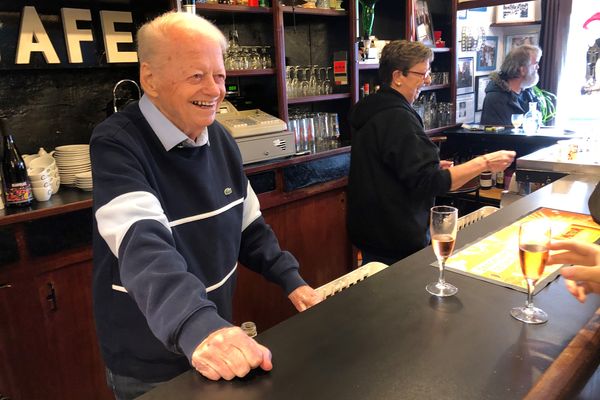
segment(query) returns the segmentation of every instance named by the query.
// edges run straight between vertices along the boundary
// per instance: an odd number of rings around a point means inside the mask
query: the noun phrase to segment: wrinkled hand
[[[304,285],[297,288],[288,295],[288,297],[298,311],[301,312],[309,308],[323,300],[323,296],[307,285]]]
[[[259,367],[266,371],[272,370],[271,353],[266,347],[259,344],[238,327],[226,327],[211,333],[194,351],[192,357],[192,366],[205,377],[212,380],[226,379],[230,380],[236,377],[243,377],[252,369]]]
[[[453,166],[454,165],[453,161],[447,160],[440,160],[440,169],[447,169]]]
[[[570,293],[581,302],[585,302],[586,295],[590,293],[596,293],[600,294],[600,246],[592,244],[574,241],[555,241],[550,244],[549,250],[568,250],[565,252],[550,254],[547,264],[573,264],[575,265],[561,268],[561,274],[566,280],[566,286]]]
[[[486,154],[482,156],[486,163],[486,169],[492,172],[497,172],[504,171],[507,167],[511,165],[514,160],[516,153],[513,151],[500,150],[495,152]]]

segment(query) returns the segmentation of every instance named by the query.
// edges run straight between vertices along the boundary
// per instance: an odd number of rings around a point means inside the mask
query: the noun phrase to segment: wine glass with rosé
[[[455,207],[445,206],[433,206],[430,211],[430,230],[432,246],[438,261],[439,271],[439,277],[437,282],[432,282],[426,286],[426,290],[431,294],[436,296],[443,297],[455,295],[458,291],[456,287],[446,282],[444,276],[445,264],[447,260],[452,254],[454,249],[457,232],[458,211]]]
[[[528,290],[527,300],[525,306],[512,308],[510,313],[514,318],[525,323],[532,324],[540,324],[548,321],[548,315],[542,310],[534,306],[532,298],[536,283],[543,274],[548,257],[551,234],[550,222],[545,219],[540,219],[526,222],[520,225],[518,245],[519,247],[519,259],[522,272],[527,282]]]

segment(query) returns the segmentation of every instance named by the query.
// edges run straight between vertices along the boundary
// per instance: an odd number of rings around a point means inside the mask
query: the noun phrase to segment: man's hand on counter
[[[314,289],[307,285],[304,285],[299,287],[290,293],[288,297],[298,311],[301,312],[309,308],[323,300],[323,295],[318,293]]]
[[[266,371],[270,371],[273,367],[271,360],[271,351],[251,338],[239,327],[227,327],[216,331],[209,335],[195,350],[192,356],[192,366],[205,377],[212,380],[226,379],[230,380],[236,377],[244,377],[253,369],[259,367]]]

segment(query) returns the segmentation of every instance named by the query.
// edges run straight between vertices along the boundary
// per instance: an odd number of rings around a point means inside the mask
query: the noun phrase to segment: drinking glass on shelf
[[[514,132],[518,132],[519,130],[518,128],[523,124],[524,118],[524,114],[512,114],[511,117],[511,122],[514,128],[511,130]]]
[[[454,207],[446,206],[433,206],[430,211],[430,231],[433,250],[437,258],[439,267],[439,277],[437,282],[433,282],[427,285],[426,289],[430,294],[441,297],[451,296],[457,293],[458,289],[454,286],[446,282],[444,278],[445,263],[453,252],[457,233],[458,210]]]
[[[543,273],[548,256],[548,248],[551,238],[551,230],[549,221],[545,219],[539,219],[532,221],[526,222],[520,225],[518,242],[519,250],[519,259],[522,271],[527,283],[528,291],[527,300],[525,306],[512,308],[510,312],[511,316],[522,322],[530,324],[540,324],[548,321],[548,315],[542,310],[534,306],[532,298],[536,282],[537,282]]]

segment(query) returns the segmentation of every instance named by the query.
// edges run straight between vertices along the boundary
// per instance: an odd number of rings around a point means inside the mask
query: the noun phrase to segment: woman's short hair
[[[530,64],[533,55],[538,62],[541,57],[542,51],[538,46],[528,45],[522,45],[511,50],[502,63],[500,70],[500,75],[503,80],[506,80],[521,77],[521,67],[528,67]]]
[[[137,32],[137,48],[139,63],[149,61],[158,53],[163,45],[168,45],[168,41],[173,39],[170,35],[174,32],[191,35],[202,35],[216,40],[224,53],[227,48],[227,40],[219,29],[209,21],[195,14],[180,12],[167,12],[144,24]]]
[[[396,40],[387,44],[383,49],[380,59],[379,72],[379,76],[382,83],[389,86],[391,84],[393,72],[397,70],[401,71],[405,75],[407,75],[408,70],[418,63],[433,60],[433,54],[432,50],[420,42],[416,42],[404,40]]]

